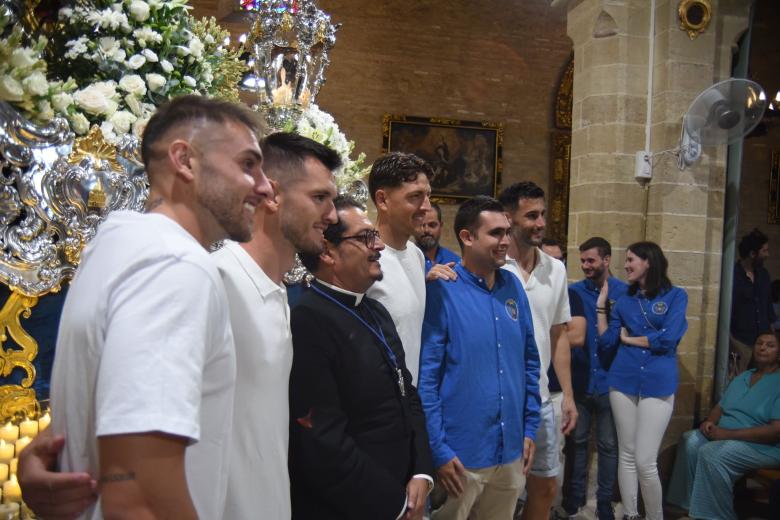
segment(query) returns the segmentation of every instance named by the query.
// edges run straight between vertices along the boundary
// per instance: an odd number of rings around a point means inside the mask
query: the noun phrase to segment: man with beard
[[[53,432],[67,434],[59,466],[65,472],[55,486],[49,483],[47,507],[35,508],[39,515],[58,517],[85,487],[63,490],[60,484],[85,473],[100,481],[100,499],[86,510],[87,518],[117,517],[148,518],[216,518],[222,515],[225,501],[235,378],[235,356],[223,283],[207,249],[212,243],[227,238],[243,241],[250,240],[255,209],[272,193],[261,168],[262,154],[256,138],[257,127],[253,113],[238,105],[185,95],[160,107],[146,126],[141,152],[151,186],[145,213],[118,211],[110,214],[84,252],[62,313],[52,385]],[[21,472],[26,496],[42,492],[36,481],[28,482]],[[54,466],[53,453],[40,463]],[[42,445],[60,445],[49,437]]]
[[[416,229],[414,235],[416,244],[424,254],[425,258],[425,266],[426,274],[430,271],[433,266],[440,264],[446,265],[451,268],[460,261],[460,257],[452,251],[439,244],[442,230],[442,213],[439,205],[432,202],[431,209],[427,211],[420,227]]]
[[[419,365],[420,343],[423,317],[425,310],[425,280],[455,279],[456,275],[450,266],[444,265],[434,265],[426,275],[424,255],[410,240],[416,230],[422,223],[426,213],[431,209],[429,179],[432,175],[432,169],[424,160],[412,154],[394,152],[380,157],[373,163],[368,181],[370,194],[377,210],[377,228],[385,245],[381,263],[384,279],[370,286],[368,295],[381,303],[391,315],[402,341],[412,379],[416,385]]]
[[[462,262],[454,267],[459,277],[453,282],[437,281],[429,284],[424,326],[419,389],[426,415],[432,453],[440,482],[448,494],[443,506],[433,512],[432,518],[439,520],[477,518],[510,520],[533,458],[535,436],[539,421],[539,357],[534,339],[531,313],[525,292],[515,276],[500,268],[506,261],[510,226],[501,203],[490,197],[478,196],[461,204],[455,219],[455,229],[463,254]]]
[[[771,281],[768,271],[764,268],[764,264],[769,255],[768,237],[757,228],[741,238],[738,248],[740,258],[735,265],[734,271],[730,330],[731,334],[730,351],[732,358],[730,375],[735,376],[747,369],[752,356],[752,348],[759,333],[770,329],[776,318],[771,299]]]
[[[426,496],[432,485],[432,468],[424,417],[418,396],[406,366],[403,347],[391,317],[382,305],[365,294],[370,286],[383,277],[379,261],[384,245],[378,233],[357,203],[342,197],[336,199],[338,222],[325,229],[325,249],[320,255],[301,254],[302,263],[317,277],[292,311],[291,321],[295,354],[290,381],[290,471],[293,517],[297,519],[334,519],[418,520],[422,517]]]
[[[597,312],[603,312],[609,317],[611,305],[627,292],[627,285],[610,274],[611,246],[603,237],[591,237],[579,246],[581,266],[585,279],[571,285],[572,301],[578,301],[581,311],[572,310],[573,315],[583,314],[586,321],[585,342],[583,348],[572,349],[571,377],[578,418],[567,458],[571,467],[571,474],[568,488],[565,492],[562,505],[567,515],[575,515],[580,507],[585,506],[586,498],[591,423],[596,425],[598,460],[597,512],[599,520],[612,520],[614,516],[612,505],[612,497],[617,471],[617,440],[608,393],[607,374],[612,360],[599,356],[597,344]],[[604,283],[608,283],[608,299],[605,311],[597,309],[597,299]]]
[[[545,215],[546,207],[543,190],[532,182],[519,182],[508,187],[500,194],[500,200],[509,215],[512,226],[512,233],[507,261],[504,267],[516,275],[525,289],[531,308],[535,337],[541,363],[540,390],[542,402],[540,427],[537,432],[534,464],[528,477],[527,486],[528,499],[523,510],[523,519],[535,519],[547,517],[556,494],[556,477],[560,470],[559,452],[562,432],[564,436],[574,429],[577,416],[571,385],[570,370],[570,347],[565,326],[571,319],[567,288],[566,272],[563,263],[551,257],[540,249],[546,225]],[[547,372],[552,361],[563,395],[561,407],[561,423],[559,427],[548,385]]]
[[[323,231],[337,220],[333,202],[336,192],[332,172],[342,164],[338,154],[321,144],[293,133],[273,133],[260,142],[264,158],[263,167],[275,188],[275,200],[269,200],[255,216],[255,231],[251,241],[241,244],[229,242],[214,255],[226,288],[236,346],[237,372],[234,421],[226,506],[224,519],[270,518],[283,520],[291,517],[288,469],[289,408],[288,391],[293,352],[287,295],[282,279],[285,272],[292,268],[296,252],[318,255],[324,247]]]

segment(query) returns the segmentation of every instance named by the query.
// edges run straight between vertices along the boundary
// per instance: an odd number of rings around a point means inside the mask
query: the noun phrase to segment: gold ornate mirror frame
[[[680,29],[686,31],[690,39],[694,39],[706,30],[710,23],[712,14],[712,9],[710,0],[680,0],[678,7],[678,16],[681,22]]]

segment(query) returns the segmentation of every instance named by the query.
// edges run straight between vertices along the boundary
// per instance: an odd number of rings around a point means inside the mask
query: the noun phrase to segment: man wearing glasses
[[[360,206],[346,198],[337,198],[335,202],[339,221],[325,229],[325,250],[321,255],[301,254],[302,262],[316,277],[310,289],[304,293],[291,315],[294,355],[290,383],[290,471],[293,517],[300,519],[421,519],[428,490],[432,487],[432,465],[422,408],[406,363],[402,344],[391,317],[382,304],[364,295],[374,282],[382,279],[382,270],[378,261],[385,246]]]

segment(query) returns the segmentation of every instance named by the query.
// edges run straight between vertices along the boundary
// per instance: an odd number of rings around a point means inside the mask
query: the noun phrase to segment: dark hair
[[[499,195],[498,199],[506,211],[513,213],[518,209],[520,199],[537,199],[544,198],[545,194],[543,189],[533,182],[529,181],[522,181],[513,184],[503,190]]]
[[[321,162],[328,170],[333,171],[339,168],[342,164],[342,160],[336,151],[312,139],[290,132],[277,132],[269,135],[262,140],[260,144],[264,157],[263,166],[268,176],[283,184],[301,178],[304,172],[304,162],[311,157]]]
[[[324,238],[331,243],[335,242],[346,232],[346,227],[339,215],[336,223],[331,224],[324,230]],[[343,210],[351,208],[356,208],[363,211],[364,207],[361,203],[352,197],[347,195],[338,195],[333,202],[337,213]],[[299,255],[301,262],[309,272],[314,273],[318,270],[320,262],[320,255],[300,252]]]
[[[174,98],[159,106],[145,127],[141,144],[141,154],[144,165],[148,174],[150,164],[154,154],[153,146],[165,136],[171,129],[183,124],[204,121],[223,124],[231,121],[240,123],[244,125],[256,134],[260,133],[262,125],[258,115],[249,109],[245,105],[213,99],[197,95],[185,95]]]
[[[642,241],[631,244],[627,249],[640,258],[647,261],[649,264],[645,281],[645,293],[647,297],[651,299],[663,292],[669,290],[672,286],[671,282],[667,274],[668,266],[668,262],[662,250],[656,243],[648,241]],[[628,289],[629,294],[633,295],[637,293],[639,289],[639,282],[633,282]]]
[[[379,189],[385,188],[399,187],[405,182],[414,182],[421,173],[430,179],[433,175],[433,171],[430,165],[423,159],[413,154],[398,152],[392,152],[379,157],[372,165],[368,180],[369,192],[374,202],[376,193]]]
[[[612,252],[610,243],[605,239],[601,237],[596,236],[588,239],[579,246],[579,251],[582,252],[595,248],[598,249],[598,254],[602,259],[607,256],[611,256]]]
[[[563,250],[563,247],[561,243],[557,240],[553,238],[548,238],[546,237],[542,239],[542,245],[557,247]]]
[[[467,229],[470,233],[475,234],[480,220],[480,214],[485,211],[503,213],[504,209],[499,201],[491,197],[482,195],[478,195],[462,203],[459,207],[454,220],[454,231],[462,251],[464,245],[459,235],[460,230]]]
[[[432,202],[430,204],[432,209],[436,210],[438,221],[442,223],[442,212],[441,208],[438,203]]]
[[[754,228],[751,232],[741,238],[738,247],[740,258],[748,258],[751,253],[758,253],[763,246],[769,241],[768,236],[762,232],[758,228]]]

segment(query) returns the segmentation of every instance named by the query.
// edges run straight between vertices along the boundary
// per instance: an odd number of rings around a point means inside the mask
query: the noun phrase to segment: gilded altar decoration
[[[560,80],[556,95],[554,108],[555,118],[555,128],[551,133],[551,161],[550,186],[548,198],[548,235],[564,244],[567,242],[569,198],[572,112],[573,102],[573,74],[574,62],[572,56],[566,66]]]

